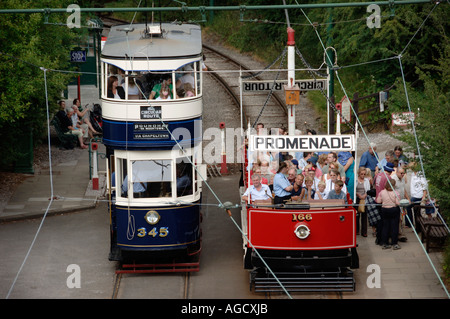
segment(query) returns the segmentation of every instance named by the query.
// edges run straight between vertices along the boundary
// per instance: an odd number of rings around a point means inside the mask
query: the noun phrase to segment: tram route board
[[[283,86],[287,84],[287,80],[279,81],[274,82],[273,80],[265,80],[261,81],[243,81],[242,83],[244,92],[248,92],[269,91],[273,88],[274,91],[283,91],[284,87]],[[323,90],[327,88],[327,79],[310,79],[308,80],[297,80],[296,83],[301,91]]]
[[[133,129],[133,135],[135,140],[144,140],[165,139],[170,139],[170,138],[169,134],[161,123],[135,123]]]
[[[170,139],[169,133],[167,132],[162,123],[135,123],[133,127],[133,136],[135,140],[143,140]],[[161,106],[141,106],[140,111],[140,119],[161,119]]]

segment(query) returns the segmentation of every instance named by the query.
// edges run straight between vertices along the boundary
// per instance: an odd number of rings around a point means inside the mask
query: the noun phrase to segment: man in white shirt
[[[398,168],[396,174],[391,174],[391,178],[395,180],[396,182],[394,186],[394,190],[399,192],[400,198],[401,199],[405,199],[409,200],[409,198],[408,194],[406,190],[406,184],[404,178],[405,174],[405,170],[402,168]]]
[[[410,194],[411,198],[410,199],[411,205],[407,207],[407,212],[409,219],[406,220],[406,225],[408,228],[412,226],[409,220],[413,221],[414,217],[412,211],[412,207],[415,205],[420,205],[422,201],[426,200],[428,193],[427,194],[428,184],[422,172],[418,171],[419,172],[413,172],[411,176],[410,187]]]
[[[250,199],[252,202],[256,200],[267,200],[272,198],[272,193],[268,185],[264,184],[261,183],[261,179],[260,175],[256,174],[253,174],[251,178],[254,185],[250,185],[247,189],[245,193],[243,194],[242,199],[243,201],[248,202],[248,197],[250,194]]]

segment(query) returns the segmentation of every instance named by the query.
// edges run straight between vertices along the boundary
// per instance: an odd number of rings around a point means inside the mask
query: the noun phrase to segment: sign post
[[[70,53],[70,62],[75,63],[82,63],[86,62],[86,51],[81,49],[77,49],[75,50],[71,50]],[[77,97],[80,102],[81,102],[81,91],[80,76],[78,76],[77,79]]]

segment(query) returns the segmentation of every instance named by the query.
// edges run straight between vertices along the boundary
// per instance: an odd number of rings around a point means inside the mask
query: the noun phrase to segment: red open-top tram
[[[289,200],[277,205],[271,200],[253,201],[249,198],[242,206],[241,216],[242,228],[244,232],[243,240],[244,252],[244,267],[250,270],[250,288],[254,288],[255,292],[272,291],[283,291],[280,281],[288,291],[355,291],[355,282],[350,268],[358,268],[359,262],[356,250],[356,211],[351,204],[350,196],[347,196],[348,205],[343,199],[307,200],[299,201]],[[303,136],[253,135],[249,137],[249,158],[256,152],[341,151],[355,151],[355,137],[351,135],[307,135]],[[241,195],[249,185],[251,160],[246,162],[246,186],[241,187]]]

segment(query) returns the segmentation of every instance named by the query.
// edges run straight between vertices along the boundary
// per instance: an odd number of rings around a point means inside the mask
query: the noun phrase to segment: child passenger
[[[310,176],[306,176],[305,179],[305,186],[302,190],[300,197],[300,200],[313,200],[315,196],[315,191],[312,186],[313,186],[314,179]]]
[[[343,185],[343,184],[342,180],[337,180],[335,183],[335,188],[329,192],[328,197],[328,199],[344,199],[346,204],[347,204],[347,198],[346,193],[342,191]]]
[[[317,186],[318,188],[316,191],[314,199],[327,199],[328,197],[328,191],[325,190],[326,186],[325,182],[321,181],[320,181]]]

